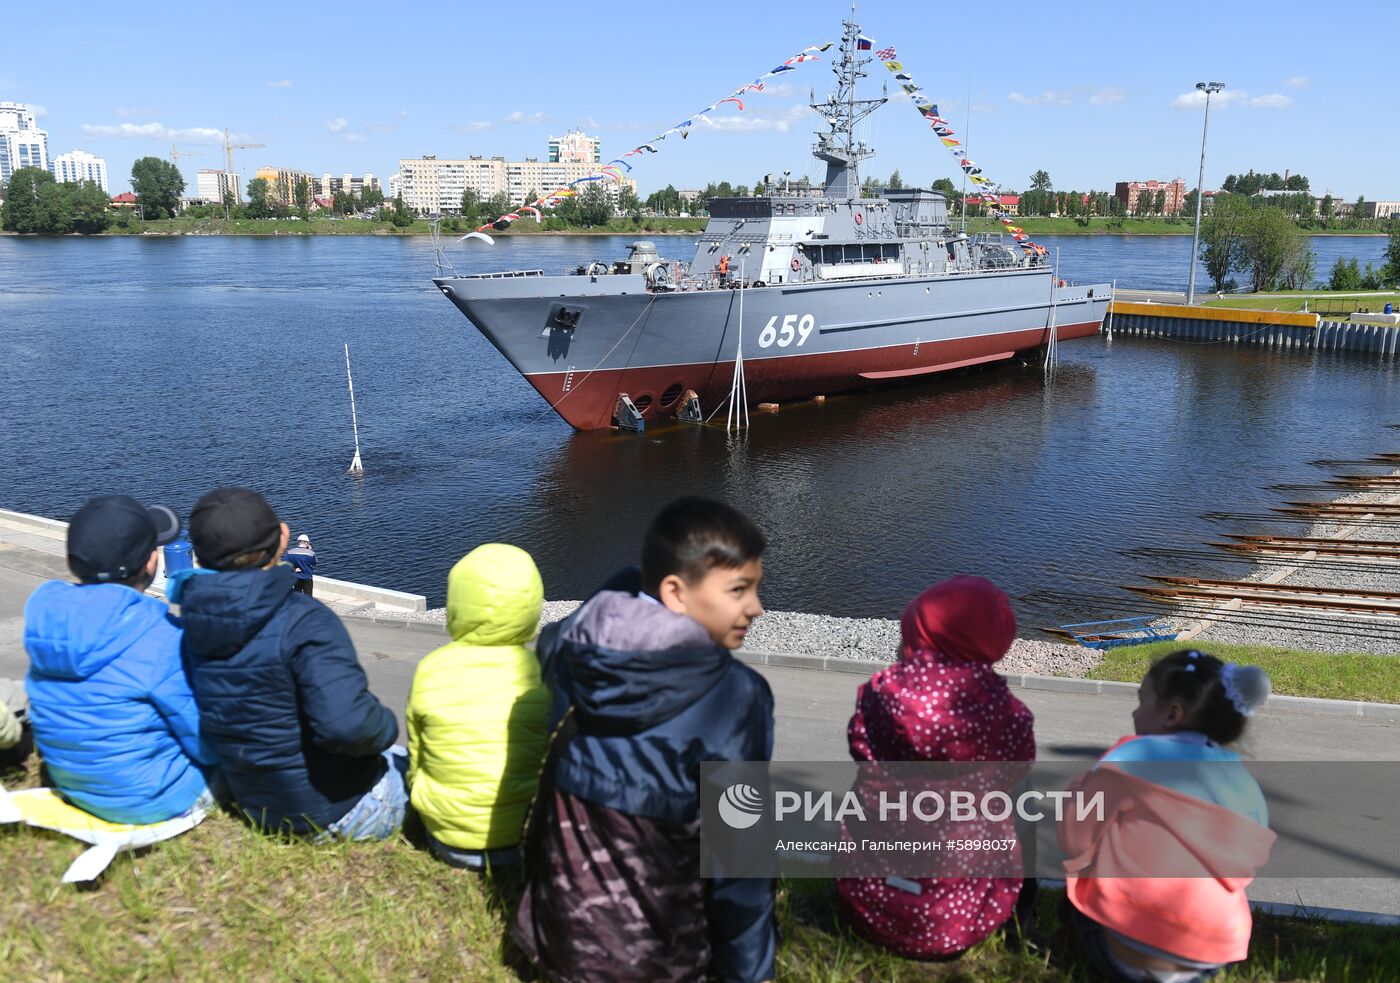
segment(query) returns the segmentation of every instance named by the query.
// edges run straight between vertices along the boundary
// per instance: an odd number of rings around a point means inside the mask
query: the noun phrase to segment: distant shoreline
[[[301,229],[278,229],[262,231],[224,230],[149,230],[138,232],[110,230],[94,235],[75,233],[21,233],[0,231],[0,236],[11,238],[71,238],[218,237],[373,237],[402,238],[431,236],[429,230],[380,228],[381,229],[336,231]],[[502,232],[490,233],[496,238],[516,238],[586,236],[686,237],[700,235],[704,230],[578,229],[517,233]],[[1029,221],[1024,229],[1032,236],[1083,237],[1118,236],[1138,238],[1190,237],[1191,231],[1137,231],[1126,229],[1035,230]],[[1371,238],[1387,238],[1388,232],[1370,232],[1315,230],[1299,230],[1308,236]],[[969,225],[969,232],[998,231],[990,227],[983,229]],[[443,238],[457,239],[462,233],[443,233]]]

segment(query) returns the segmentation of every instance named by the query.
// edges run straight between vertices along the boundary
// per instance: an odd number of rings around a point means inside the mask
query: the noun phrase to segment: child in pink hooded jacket
[[[1227,748],[1243,735],[1248,718],[1267,701],[1272,686],[1260,668],[1227,663],[1197,650],[1183,650],[1160,659],[1149,670],[1139,690],[1139,705],[1133,716],[1135,736],[1121,739],[1075,787],[1085,795],[1103,794],[1105,805],[1102,821],[1068,814],[1059,831],[1067,883],[1067,917],[1083,952],[1101,975],[1111,980],[1150,983],[1190,983],[1210,977],[1222,966],[1246,958],[1253,921],[1245,889],[1268,859],[1274,841],[1264,795],[1235,752]]]
[[[1015,638],[1016,621],[1007,596],[983,577],[959,576],[931,586],[909,604],[902,617],[902,648],[898,663],[875,674],[859,691],[856,711],[848,726],[849,751],[856,762],[931,761],[968,762],[1032,762],[1036,756],[1032,713],[1011,691],[992,666],[1005,656]],[[914,958],[950,958],[988,937],[1011,917],[1023,884],[1019,877],[866,877],[837,879],[837,888],[844,916],[859,934],[897,953]],[[1015,836],[1011,822],[982,832],[990,836]]]

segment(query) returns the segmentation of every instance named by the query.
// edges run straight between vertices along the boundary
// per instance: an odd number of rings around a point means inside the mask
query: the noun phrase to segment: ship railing
[[[506,271],[470,274],[464,274],[455,278],[459,279],[496,279],[530,277],[542,277],[546,275],[542,269]]]

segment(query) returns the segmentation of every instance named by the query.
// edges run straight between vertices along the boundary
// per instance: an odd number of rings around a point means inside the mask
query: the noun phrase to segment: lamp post
[[[789,193],[789,182],[790,170],[784,170],[783,174],[784,176],[784,193],[785,195]]]
[[[1198,249],[1202,208],[1204,170],[1210,99],[1211,95],[1224,89],[1224,83],[1212,81],[1196,83],[1196,89],[1205,93],[1206,102],[1199,173],[1198,177],[1195,221],[1191,251],[1187,298],[1187,306],[1192,305],[1194,301],[1196,271],[1198,260]]]

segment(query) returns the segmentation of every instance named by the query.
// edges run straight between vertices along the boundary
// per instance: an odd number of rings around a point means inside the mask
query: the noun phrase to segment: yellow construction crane
[[[172,162],[177,166],[180,157],[199,156],[202,155],[196,151],[179,151],[176,145],[172,144],[172,148],[170,155]]]
[[[233,144],[227,127],[224,132],[224,149],[226,157],[226,170],[234,184],[236,201],[241,201],[241,193],[238,189],[238,182],[231,177],[234,173],[233,158],[233,151],[237,149],[251,149],[267,147],[263,143],[253,143]]]

